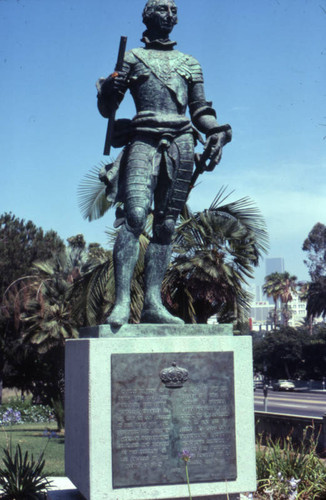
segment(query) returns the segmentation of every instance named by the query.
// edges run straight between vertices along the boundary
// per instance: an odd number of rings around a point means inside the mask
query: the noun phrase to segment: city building
[[[299,296],[300,295],[296,295],[292,294],[293,298],[291,302],[289,302],[289,308],[292,314],[292,315],[289,321],[289,326],[294,327],[296,327],[301,326],[306,317],[306,301],[301,300]]]
[[[256,300],[252,302],[250,311],[251,325],[253,330],[268,330],[272,328],[272,320],[271,320],[274,308],[274,306],[270,304],[267,300]]]

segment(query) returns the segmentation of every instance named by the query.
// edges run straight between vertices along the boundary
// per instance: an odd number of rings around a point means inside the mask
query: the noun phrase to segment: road
[[[267,400],[267,412],[284,413],[305,416],[314,416],[322,417],[326,412],[326,393],[294,392],[277,392],[269,389]],[[262,389],[256,389],[255,394],[255,411],[264,411],[264,397]]]

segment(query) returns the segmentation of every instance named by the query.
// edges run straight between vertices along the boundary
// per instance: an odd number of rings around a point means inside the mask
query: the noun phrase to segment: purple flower
[[[181,459],[183,459],[186,464],[192,457],[192,454],[187,450],[184,449],[179,455]]]
[[[43,432],[43,436],[49,438],[47,439],[58,438],[59,436],[56,432],[52,430],[52,431],[49,429],[45,429]]]
[[[21,412],[17,410],[15,411],[11,408],[9,408],[3,413],[2,418],[2,422],[4,425],[21,423]]]

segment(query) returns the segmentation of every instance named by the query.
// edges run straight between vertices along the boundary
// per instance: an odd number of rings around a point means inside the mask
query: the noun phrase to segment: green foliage
[[[37,260],[49,259],[53,254],[63,250],[64,244],[60,237],[53,231],[44,232],[42,228],[37,228],[31,220],[26,222],[22,219],[19,219],[11,213],[5,213],[0,216],[0,297],[2,298],[4,292],[8,286],[18,279],[30,273],[32,264]]]
[[[13,399],[11,398],[6,403],[1,405],[0,410],[0,422],[2,418],[2,415],[6,412],[8,408],[12,408],[13,411],[19,411],[21,416],[21,423],[37,423],[53,421],[54,417],[53,409],[48,405],[32,405],[31,398],[27,398],[23,401],[17,398]]]
[[[66,246],[54,231],[44,233],[42,228],[38,228],[30,221],[26,222],[17,218],[11,214],[3,214],[0,218],[0,323],[0,388],[2,375],[8,385],[13,384],[24,392],[31,389],[34,385],[34,380],[39,378],[40,371],[43,367],[43,363],[39,361],[36,351],[30,344],[23,344],[22,339],[27,332],[27,324],[24,320],[30,312],[31,303],[38,299],[44,299],[42,287],[37,279],[37,272],[33,265],[40,260],[47,260],[63,252]],[[52,318],[63,313],[61,305],[51,303],[48,311],[52,306]],[[53,300],[59,298],[55,296]]]
[[[279,324],[278,318],[277,303],[279,299],[283,305],[281,310],[282,322],[286,327],[291,316],[291,312],[288,306],[288,304],[293,298],[292,294],[297,294],[297,277],[285,272],[281,273],[275,272],[265,277],[265,282],[263,286],[263,290],[266,295],[273,298],[275,306],[273,316],[274,328]]]
[[[9,437],[14,450],[18,443],[25,450],[37,457],[42,453],[44,453],[45,464],[44,471],[47,476],[65,476],[64,465],[64,435],[57,432],[56,423],[51,421],[47,423],[31,423],[8,426],[0,430],[0,450],[8,445],[8,439]],[[0,452],[0,467],[2,457]]]
[[[222,188],[209,208],[201,212],[191,213],[188,207],[185,216],[177,228],[174,243],[172,261],[164,279],[162,291],[167,305],[171,311],[189,323],[206,323],[209,317],[218,313],[219,322],[229,322],[235,319],[242,321],[246,316],[249,309],[250,297],[244,288],[248,278],[252,278],[254,268],[258,263],[262,253],[266,251],[268,243],[268,239],[264,221],[260,213],[249,198],[244,198],[231,203],[225,203],[225,189]]]
[[[296,378],[302,376],[305,365],[303,358],[303,347],[305,340],[305,333],[289,327],[283,327],[279,330],[273,331],[267,333],[264,338],[254,341],[254,360],[255,370],[264,373],[269,377],[277,379],[280,378]]]
[[[107,199],[106,194],[106,185],[99,178],[99,174],[102,168],[106,166],[103,162],[100,166],[94,166],[85,176],[83,180],[82,180],[78,189],[79,207],[84,218],[92,221],[102,217],[105,213],[112,205]]]
[[[302,444],[298,447],[294,446],[291,436],[287,436],[285,439],[273,441],[271,438],[267,438],[266,446],[262,446],[262,435],[257,443],[256,462],[258,485],[258,491],[272,494],[274,500],[289,499],[290,488],[289,481],[293,478],[300,481],[298,484],[299,499],[304,500],[309,500],[313,499],[324,500],[326,497],[326,469],[324,465],[317,456],[316,449],[316,442],[313,437],[314,433],[311,431],[311,437],[307,438],[308,431],[313,428],[310,426],[305,429]]]
[[[27,450],[23,455],[20,445],[18,444],[13,456],[7,449],[2,450],[4,451],[3,465],[0,469],[0,485],[5,494],[4,500],[36,500],[40,498],[39,494],[48,488],[51,484],[47,479],[43,471],[45,463],[43,452],[35,462],[33,455],[30,457]]]
[[[302,247],[303,251],[308,252],[307,260],[304,261],[308,267],[309,271],[312,281],[316,281],[321,276],[326,276],[326,226],[318,221],[314,226],[305,240]]]
[[[321,380],[325,375],[326,355],[326,328],[321,324],[314,327],[312,334],[310,334],[309,326],[295,329],[288,327],[282,327],[278,330],[266,332],[264,336],[257,334],[253,335],[253,342],[254,366],[256,372],[265,373],[267,377],[276,379],[293,378]]]
[[[19,219],[10,213],[5,213],[0,216],[0,340],[0,403],[1,401],[2,373],[9,356],[16,347],[23,328],[20,318],[25,309],[28,298],[28,290],[21,280],[22,277],[31,276],[33,273],[31,269],[33,262],[38,259],[50,258],[55,252],[60,251],[64,248],[64,243],[54,231],[43,232],[42,228],[38,228],[30,221],[25,222],[23,219]]]
[[[308,253],[308,258],[304,262],[308,267],[310,276],[312,281],[308,286],[306,295],[307,301],[307,314],[309,318],[321,316],[326,317],[326,226],[318,222],[312,229],[303,244],[302,249]]]
[[[22,342],[22,339],[19,339],[6,350],[6,361],[3,373],[4,385],[8,388],[19,388],[24,396],[29,392],[33,392],[36,386],[35,382],[44,378],[44,372],[47,368],[44,357],[39,355],[35,346],[31,344],[26,344]]]
[[[313,337],[306,338],[303,343],[302,354],[302,358],[304,361],[304,371],[302,374],[302,378],[309,379],[315,379],[313,380],[321,379],[325,376],[326,356],[326,344],[325,340],[321,339],[314,335]]]
[[[250,330],[250,328],[249,321],[239,321],[235,323],[233,329],[233,334],[236,335],[250,335],[252,334]]]
[[[62,398],[58,397],[56,399],[52,398],[51,403],[51,407],[52,405],[54,415],[58,425],[58,429],[59,431],[63,429],[64,427],[65,421],[64,404]]]
[[[310,283],[308,290],[307,311],[308,316],[316,317],[321,316],[326,317],[326,276],[321,276],[314,281],[315,282]]]
[[[91,244],[87,247],[83,234],[79,234],[68,239],[68,245],[53,255],[47,253],[46,260],[35,261],[29,276],[20,278],[18,284],[10,286],[3,300],[1,312],[6,321],[6,330],[10,324],[11,334],[11,342],[4,341],[7,337],[0,334],[0,341],[3,340],[3,348],[0,352],[4,359],[0,363],[0,372],[3,368],[4,382],[9,387],[19,387],[23,392],[32,391],[35,401],[55,406],[55,414],[58,418],[58,427],[62,427],[63,413],[59,408],[63,405],[64,388],[63,381],[64,359],[64,343],[67,338],[73,338],[78,336],[78,319],[73,319],[72,312],[74,302],[71,297],[70,292],[72,285],[90,266],[90,261],[95,264],[102,258],[106,258],[107,252],[97,244]]]
[[[113,307],[115,298],[115,288],[113,264],[112,252],[108,252],[99,257],[96,261],[89,262],[88,269],[73,284],[70,297],[73,302],[73,308],[72,313],[74,319],[84,326],[90,326],[103,323]],[[139,239],[140,248],[138,260],[135,267],[133,279],[131,285],[131,322],[139,322],[143,301],[143,277],[145,253],[150,239],[153,216],[149,215],[146,226]],[[113,245],[119,231],[114,230],[107,232]]]

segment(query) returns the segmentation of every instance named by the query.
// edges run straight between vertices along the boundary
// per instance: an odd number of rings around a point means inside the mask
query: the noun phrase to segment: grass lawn
[[[16,444],[20,444],[23,453],[28,450],[29,457],[32,453],[36,461],[46,446],[45,455],[44,453],[45,463],[44,473],[49,476],[64,476],[64,434],[59,434],[57,438],[53,438],[49,439],[43,435],[45,429],[56,431],[56,422],[50,423],[41,423],[19,424],[9,427],[0,427],[0,460],[3,455],[2,449],[7,447],[10,439],[12,442],[12,449],[15,450]]]

